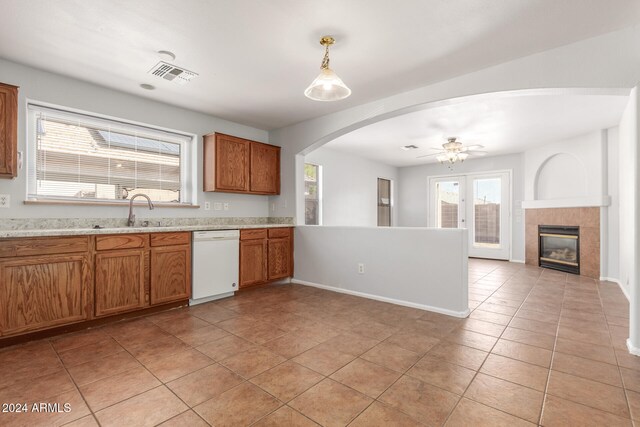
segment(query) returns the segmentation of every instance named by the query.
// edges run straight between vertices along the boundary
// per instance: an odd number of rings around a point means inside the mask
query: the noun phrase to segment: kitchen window
[[[321,166],[309,163],[305,163],[304,170],[305,196],[305,225],[321,225]]]
[[[28,103],[28,201],[90,202],[97,203],[123,203],[136,193],[145,193],[155,202],[168,206],[191,205],[195,203],[194,179],[192,175],[192,158],[195,136],[150,126],[62,108]]]

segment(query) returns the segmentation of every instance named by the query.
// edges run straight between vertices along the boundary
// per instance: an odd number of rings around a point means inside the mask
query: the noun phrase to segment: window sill
[[[26,205],[51,205],[84,206],[122,206],[127,207],[130,203],[127,201],[120,202],[84,201],[80,200],[76,201],[72,200],[26,200],[22,203]],[[153,202],[154,207],[163,208],[177,208],[196,209],[200,208],[200,205],[188,204],[165,203],[161,202]],[[147,206],[147,201],[134,201],[133,206]]]

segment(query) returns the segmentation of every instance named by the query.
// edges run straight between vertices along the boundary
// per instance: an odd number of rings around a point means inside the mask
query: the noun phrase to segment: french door
[[[469,232],[469,256],[473,257],[509,260],[510,254],[510,172],[495,172],[490,173],[435,177],[429,178],[429,225],[438,228],[467,228]]]

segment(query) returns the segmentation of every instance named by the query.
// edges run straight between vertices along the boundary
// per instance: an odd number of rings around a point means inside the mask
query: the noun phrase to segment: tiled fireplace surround
[[[600,279],[600,207],[582,207],[580,208],[533,208],[525,210],[525,263],[531,265],[538,266],[538,225],[580,226],[579,234],[580,240],[580,274],[591,278]]]

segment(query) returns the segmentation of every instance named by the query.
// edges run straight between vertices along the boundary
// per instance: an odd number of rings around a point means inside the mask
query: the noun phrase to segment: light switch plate
[[[214,210],[222,210],[222,203],[220,202],[214,202],[213,207],[214,205]]]
[[[10,208],[10,195],[8,194],[0,194],[0,208]]]

